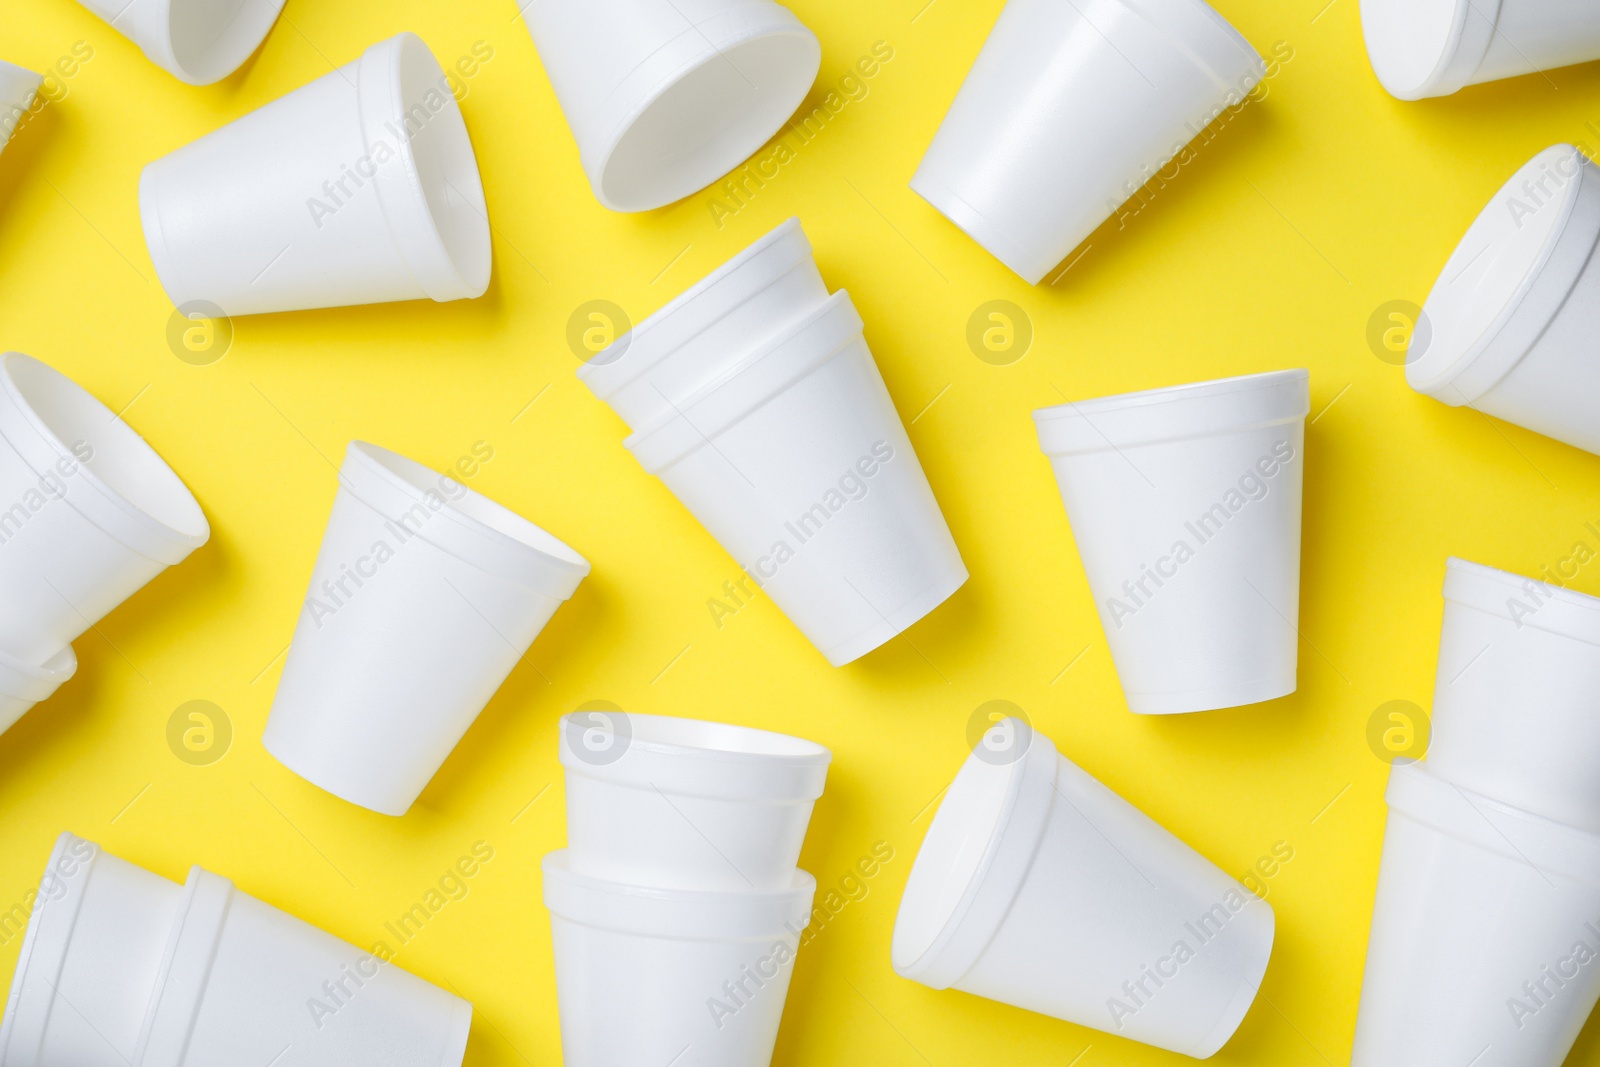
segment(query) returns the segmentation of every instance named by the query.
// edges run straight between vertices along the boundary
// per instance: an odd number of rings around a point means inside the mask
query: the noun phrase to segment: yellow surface
[[[882,40],[895,57],[737,213],[713,212],[706,193],[644,217],[609,213],[593,199],[549,86],[511,0],[293,0],[256,59],[218,87],[184,87],[71,0],[10,0],[0,8],[0,56],[42,70],[86,40],[94,52],[0,158],[0,344],[50,361],[120,411],[188,481],[211,519],[214,539],[79,641],[80,675],[0,740],[0,908],[24,899],[63,828],[175,879],[196,863],[345,938],[368,946],[480,840],[495,857],[398,955],[399,963],[475,1002],[469,1065],[548,1064],[560,1057],[554,982],[537,861],[565,840],[555,718],[585,701],[771,727],[827,743],[836,757],[802,860],[826,889],[883,840],[896,856],[801,952],[774,1063],[1157,1065],[1180,1057],[955,992],[938,993],[894,976],[887,953],[897,900],[935,800],[965,755],[968,716],[988,699],[1014,700],[1073,758],[1228,870],[1241,875],[1283,841],[1295,857],[1266,882],[1279,938],[1261,997],[1216,1063],[1282,1066],[1347,1063],[1383,825],[1386,767],[1367,747],[1367,718],[1386,700],[1430,703],[1447,554],[1532,573],[1600,540],[1600,459],[1414,394],[1365,341],[1369,315],[1390,299],[1419,301],[1487,196],[1532,153],[1562,139],[1600,144],[1600,65],[1561,70],[1410,105],[1386,97],[1366,66],[1355,0],[1220,0],[1219,7],[1263,53],[1282,41],[1294,57],[1137,216],[1094,235],[1089,252],[1054,284],[1028,288],[907,189],[909,178],[1001,5],[1000,0],[793,0],[825,51],[814,104]],[[567,318],[586,300],[612,299],[638,320],[790,214],[803,218],[829,285],[852,292],[879,363],[973,576],[967,587],[907,635],[850,667],[832,670],[766,600],[714,625],[706,604],[738,570],[683,509],[622,450],[623,425],[575,380]],[[448,65],[484,41],[494,49],[464,97],[495,228],[495,279],[486,298],[248,318],[221,362],[197,367],[176,359],[165,338],[170,312],[140,235],[135,192],[139,167],[409,28]],[[1185,718],[1139,719],[1125,709],[1056,490],[1028,419],[1033,407],[1121,391],[1297,365],[1311,367],[1300,692],[1270,704]],[[335,487],[333,466],[352,437],[377,442],[442,469],[486,441],[495,456],[469,484],[563,537],[593,561],[594,573],[552,623],[406,819],[379,817],[321,793],[269,758],[258,742]],[[1036,332],[1031,352],[1009,367],[980,362],[964,339],[972,310],[999,298],[1024,307]],[[232,750],[210,767],[182,763],[167,746],[168,717],[189,700],[214,701],[232,720]],[[1591,1026],[1570,1063],[1600,1063],[1600,1031]],[[1572,587],[1600,594],[1600,564],[1589,562]],[[8,978],[21,938],[0,946],[0,976]]]

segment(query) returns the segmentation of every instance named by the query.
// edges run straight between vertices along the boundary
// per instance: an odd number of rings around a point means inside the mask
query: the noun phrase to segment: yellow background
[[[897,857],[801,951],[774,1063],[1157,1065],[1180,1057],[955,992],[938,993],[893,975],[887,953],[896,905],[935,800],[966,754],[968,717],[985,700],[1014,700],[1068,755],[1236,875],[1285,841],[1295,857],[1266,883],[1279,934],[1261,997],[1216,1063],[1282,1066],[1347,1063],[1384,819],[1385,766],[1366,743],[1368,716],[1388,699],[1430,703],[1447,554],[1530,573],[1564,559],[1600,517],[1600,458],[1416,395],[1366,344],[1368,317],[1387,300],[1422,300],[1457,239],[1491,193],[1534,152],[1562,139],[1600,143],[1600,64],[1560,70],[1409,105],[1387,98],[1367,68],[1354,0],[1219,0],[1219,8],[1263,53],[1285,41],[1294,58],[1125,229],[1111,223],[1056,283],[1028,288],[908,190],[907,182],[998,11],[1001,0],[792,0],[825,47],[814,104],[879,40],[896,55],[811,143],[720,229],[704,193],[647,216],[609,213],[590,195],[573,143],[512,0],[292,0],[258,56],[220,86],[185,87],[71,0],[8,0],[0,10],[0,56],[43,71],[83,39],[95,53],[0,157],[0,345],[48,360],[120,410],[191,485],[212,522],[213,539],[80,640],[80,675],[0,739],[0,908],[24,898],[63,828],[176,880],[196,863],[349,940],[368,946],[478,840],[496,856],[397,958],[400,963],[476,1004],[469,1065],[556,1063],[560,1041],[538,859],[565,840],[555,719],[585,701],[758,725],[823,741],[836,756],[802,859],[826,890],[881,840]],[[715,627],[705,602],[738,573],[732,561],[621,447],[624,426],[576,381],[566,323],[584,301],[615,300],[637,321],[790,214],[803,218],[829,285],[852,292],[881,368],[973,575],[965,588],[905,636],[849,667],[833,670],[764,599]],[[135,191],[140,166],[326,72],[400,30],[418,31],[447,66],[482,40],[495,49],[463,99],[494,224],[495,278],[485,298],[241,319],[231,351],[210,367],[180,362],[165,340],[170,313],[140,234]],[[336,484],[333,467],[352,437],[378,442],[442,470],[483,440],[496,455],[469,484],[575,545],[595,565],[407,818],[383,818],[322,794],[268,757],[258,743]],[[1030,411],[1044,404],[1295,365],[1311,367],[1299,693],[1269,704],[1178,718],[1138,718],[1126,711]],[[980,362],[964,339],[972,310],[993,299],[1013,300],[1032,317],[1033,348],[1009,367]],[[236,736],[213,766],[181,763],[165,741],[169,715],[196,698],[225,708]],[[1570,1062],[1600,1064],[1600,1028],[1590,1027]],[[1600,594],[1600,563],[1588,564],[1573,587]],[[0,976],[9,976],[21,938],[0,946]]]

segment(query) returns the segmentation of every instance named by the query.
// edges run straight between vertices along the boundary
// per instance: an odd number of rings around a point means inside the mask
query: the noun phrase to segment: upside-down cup
[[[156,452],[110,409],[58,371],[28,356],[10,352],[0,357],[0,606],[0,648],[27,665],[44,664],[169,566],[179,563],[209,539],[209,526],[195,498]]]
[[[1560,1067],[1600,996],[1600,836],[1518,809],[1445,782],[1421,764],[1394,765],[1387,792],[1389,810],[1351,1063],[1362,1067]]]
[[[911,188],[1013,271],[1035,285],[1225,110],[1240,105],[1265,74],[1265,63],[1248,41],[1203,0],[1115,0],[1091,6],[1047,0],[1009,0],[911,181]]]
[[[378,1067],[460,1067],[472,1012],[467,1002],[235,889],[230,881],[194,867],[183,886],[128,863],[69,833],[59,838],[37,893],[0,1033],[0,1064],[4,1067],[162,1067],[173,1064],[267,1063],[293,1046],[295,1063]]]
[[[664,716],[579,711],[561,718],[559,757],[565,770],[568,838],[567,863],[574,871],[612,881],[662,888],[777,891],[790,888],[815,800],[823,791],[831,753],[825,747],[796,737],[727,724]]]
[[[816,884],[810,873],[792,870],[790,882],[778,890],[706,891],[646,888],[575,873],[565,849],[547,854],[542,861],[544,902],[550,911],[563,1060],[567,1067],[616,1067],[623,1064],[671,1064],[675,1067],[763,1067],[770,1063],[801,936],[808,923]]]
[[[763,145],[797,109],[816,78],[822,56],[819,41],[787,8],[770,0],[526,0],[518,5],[578,146],[583,168],[600,203],[617,211],[643,211],[669,204],[709,185]]]
[[[536,525],[455,481],[393,452],[362,442],[352,442],[340,471],[338,491],[264,734],[266,750],[297,774],[335,796],[394,817],[404,814],[561,604],[571,597],[590,568],[586,559]]]
[[[974,750],[951,785],[921,845],[899,907],[892,943],[892,964],[900,975],[937,989],[953,988],[1194,1057],[1209,1058],[1233,1035],[1256,997],[1274,942],[1274,915],[1268,904],[1058,752],[1050,739],[1021,723],[1003,756],[989,749]]]
[[[1405,370],[1411,388],[1453,406],[1468,406],[1591,452],[1600,453],[1600,360],[1592,342],[1600,326],[1600,194],[1600,170],[1572,145],[1560,144],[1541,152],[1519,170],[1482,211],[1448,261],[1422,309],[1428,329],[1414,332]]]
[[[1452,557],[1444,587],[1446,601],[1427,761],[1432,774],[1481,795],[1590,832],[1600,833],[1600,778],[1593,769],[1600,763],[1600,599]]]
[[[0,733],[4,733],[36,704],[47,699],[76,673],[78,663],[72,647],[68,646],[41,665],[35,667],[0,650]]]
[[[1060,405],[1034,412],[1040,443],[1053,468],[1129,709],[1142,714],[1186,713],[1255,703],[1287,695],[1296,689],[1304,430],[1309,404],[1308,371],[1292,370],[1211,381]]]
[[[62,834],[53,849],[37,892],[23,903],[30,916],[0,1029],[0,1067],[126,1067],[133,1062],[148,1003],[157,987],[166,943],[180,912],[183,888],[70,834]]]
[[[659,477],[834,667],[848,663],[897,636],[949,597],[969,576],[863,335],[863,322],[842,290],[624,442],[646,471]]]
[[[32,71],[0,60],[0,151],[2,151],[30,108],[42,83],[42,76]]]
[[[1591,6],[1581,0],[1554,3],[1543,0],[1360,0],[1360,14],[1370,63],[1383,88],[1401,101],[1451,95],[1466,86],[1545,71],[1600,58],[1600,20]]]
[[[139,188],[141,220],[149,251],[165,291],[176,306],[209,305],[230,316],[430,298],[438,302],[479,297],[487,290],[492,262],[488,216],[472,143],[446,76],[425,43],[414,34],[404,33],[370,47],[360,58],[144,167]]]
[[[82,4],[135,44],[152,61],[182,81],[192,85],[208,85],[231,75],[257,50],[277,19],[286,0],[79,0]]]
[[[694,390],[807,312],[814,311],[829,295],[798,219],[792,217],[588,360],[577,372],[580,380],[634,430],[660,418]]]

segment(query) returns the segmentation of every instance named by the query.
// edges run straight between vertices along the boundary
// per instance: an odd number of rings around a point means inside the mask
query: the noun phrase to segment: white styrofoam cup
[[[559,757],[565,770],[569,866],[578,873],[633,885],[683,889],[776,891],[790,887],[815,800],[822,794],[831,753],[821,745],[792,736],[716,722],[630,713],[578,711],[561,719]]]
[[[1589,0],[1361,0],[1360,12],[1369,60],[1382,86],[1403,101],[1450,95],[1469,85],[1540,72],[1600,58],[1600,19]]]
[[[1427,299],[1407,353],[1406,378],[1413,389],[1453,406],[1467,406],[1591,452],[1600,453],[1600,358],[1593,343],[1600,325],[1600,169],[1571,144],[1560,144],[1540,152],[1507,182],[1477,217],[1446,264]]]
[[[1560,1067],[1600,996],[1600,836],[1512,807],[1442,780],[1421,764],[1395,764],[1386,791],[1389,809],[1351,1063],[1360,1067]]]
[[[1124,692],[1131,710],[1148,715],[1193,712],[1260,702],[1293,693],[1297,685],[1298,614],[1305,419],[1309,409],[1308,371],[1292,369],[1063,404],[1034,412],[1041,447],[1049,457]]]
[[[1047,0],[1009,0],[911,181],[911,188],[1029,284],[1036,284],[1228,108],[1239,106],[1265,74],[1265,63],[1244,37],[1203,0],[1103,0],[1091,6]]]
[[[1197,1058],[1211,1057],[1234,1034],[1255,998],[1272,951],[1274,918],[1271,906],[1065,757],[1046,736],[1012,719],[1015,741],[1002,758],[990,749],[974,749],[944,797],[918,853],[899,907],[892,943],[892,963],[898,974],[937,989],[957,989]]]
[[[790,218],[588,360],[578,371],[579,378],[633,430],[657,420],[708,380],[827,299],[829,294],[798,219]]]
[[[79,0],[87,8],[135,44],[152,61],[182,81],[192,85],[210,85],[235,72],[257,50],[279,16],[286,0]]]
[[[0,355],[0,606],[0,649],[29,665],[44,664],[168,567],[180,562],[209,539],[209,526],[195,498],[156,452],[114,412],[60,372],[23,354]]]
[[[476,297],[487,291],[492,265],[489,221],[473,145],[448,80],[427,45],[414,34],[404,33],[371,46],[360,58],[144,167],[139,186],[140,215],[149,251],[165,291],[176,306],[208,305],[229,316],[431,298],[437,302]]]
[[[819,41],[787,8],[770,0],[522,0],[518,4],[578,147],[583,168],[600,203],[617,211],[645,211],[671,203],[707,186],[761,147],[795,111],[815,80],[822,59]]]
[[[822,654],[836,667],[850,662],[897,636],[948,598],[969,576],[863,335],[863,324],[847,294],[841,290],[624,441],[646,471],[659,477]]]
[[[542,862],[544,902],[550,911],[563,1056],[566,1067],[613,1067],[638,1064],[670,1064],[674,1067],[766,1067],[770,1062],[802,932],[809,923],[815,880],[798,869],[782,889],[734,892],[647,888],[582,875],[572,870],[566,850],[546,854]]]
[[[76,673],[78,663],[73,649],[69,645],[39,666],[31,665],[0,650],[0,733],[4,733],[36,704],[47,699]]]
[[[339,475],[339,487],[265,731],[263,745],[281,762],[312,783],[351,802],[395,817],[404,814],[561,604],[571,596],[590,568],[586,560],[538,526],[453,480],[391,451],[352,441]]]

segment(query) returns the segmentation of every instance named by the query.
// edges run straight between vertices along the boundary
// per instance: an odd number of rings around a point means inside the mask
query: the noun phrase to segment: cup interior
[[[194,84],[210,84],[231,74],[257,49],[279,15],[285,0],[171,0],[168,16],[168,35],[174,58],[181,69]]]
[[[814,35],[787,31],[755,37],[708,50],[698,62],[663,86],[627,127],[608,155],[600,173],[600,192],[605,203],[625,212],[647,210],[673,202],[711,183],[761,146],[797,108],[815,78],[819,63],[819,47]]]
[[[460,108],[435,57],[421,39],[407,34],[402,40],[400,62],[400,89],[405,129],[431,219],[453,267],[460,276],[464,289],[478,296],[487,288],[492,268],[491,236],[487,222],[487,209],[475,153]],[[446,98],[437,110],[427,104],[430,92]]]
[[[94,481],[108,495],[126,502],[139,512],[198,545],[209,537],[209,526],[194,496],[159,455],[111,410],[66,376],[37,360],[12,354],[3,360],[5,381],[19,404],[59,456],[59,462],[79,466],[78,475]]]

